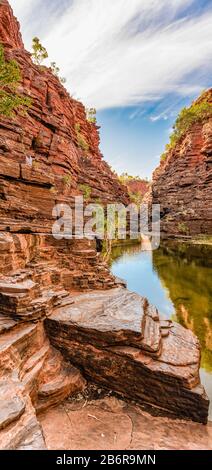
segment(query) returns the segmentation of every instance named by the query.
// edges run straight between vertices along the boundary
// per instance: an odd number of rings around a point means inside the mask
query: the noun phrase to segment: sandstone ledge
[[[59,308],[50,317],[45,320],[46,331],[53,345],[61,351],[64,356],[81,369],[87,378],[114,391],[119,392],[147,407],[152,407],[166,414],[205,423],[207,419],[209,402],[199,378],[200,350],[198,341],[191,331],[187,330],[175,323],[161,323],[157,312],[148,302],[138,295],[130,292],[123,288],[117,288],[110,291],[100,293],[96,292],[76,296],[73,304],[66,308]],[[125,308],[128,313],[125,317]],[[151,319],[151,327],[148,326]]]

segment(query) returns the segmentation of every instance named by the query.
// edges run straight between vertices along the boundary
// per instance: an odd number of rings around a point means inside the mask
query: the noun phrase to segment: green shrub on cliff
[[[71,179],[72,179],[70,174],[66,174],[68,175],[64,175],[62,179],[64,185],[66,186],[70,186],[71,184]]]
[[[178,223],[178,228],[179,232],[183,234],[187,234],[189,231],[189,229],[187,225],[185,224],[187,223],[182,222],[180,223]]]
[[[45,47],[43,46],[42,45],[38,37],[34,37],[32,41],[32,50],[33,50],[32,54],[32,58],[34,62],[36,65],[40,65],[42,64],[44,60],[48,58],[48,53]]]
[[[18,63],[14,60],[6,61],[4,54],[4,49],[2,44],[0,44],[0,114],[8,117],[12,116],[14,111],[18,109],[24,112],[30,107],[31,103],[31,99],[23,96],[17,93],[17,88],[21,80],[21,74],[20,69]]]
[[[193,103],[190,107],[186,108],[187,107],[183,108],[179,114],[173,127],[173,132],[170,136],[170,140],[166,147],[166,151],[161,155],[161,160],[165,160],[168,152],[170,149],[174,148],[181,138],[188,131],[190,127],[196,123],[201,122],[207,119],[212,116],[212,103],[209,103],[205,98],[204,100],[204,93],[202,101],[197,102]]]
[[[56,62],[51,62],[50,66],[53,74],[57,77],[62,84],[65,84],[66,82],[66,78],[62,77],[60,77],[59,72],[60,74],[60,70],[59,68],[56,64]]]
[[[96,109],[94,108],[87,108],[86,111],[86,115],[88,122],[96,124],[95,123],[97,122],[96,115]]]
[[[79,187],[80,190],[83,194],[84,199],[86,200],[90,199],[92,189],[91,191],[91,189],[89,185],[84,184],[80,184]]]
[[[81,135],[81,130],[80,125],[81,124],[77,123],[75,125],[75,130],[77,137],[77,141],[78,145],[82,150],[87,151],[89,150],[89,145],[82,134]]]

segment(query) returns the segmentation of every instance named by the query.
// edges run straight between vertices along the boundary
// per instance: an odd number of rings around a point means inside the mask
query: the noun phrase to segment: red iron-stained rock
[[[150,193],[150,198],[153,204],[160,204],[161,218],[161,228],[164,235],[172,235],[191,236],[208,234],[211,235],[212,231],[212,119],[208,117],[205,121],[194,124],[181,139],[174,149],[169,151],[166,158],[154,172],[152,186]],[[212,103],[212,88],[205,93],[204,97],[208,102]],[[201,96],[197,102],[201,101]]]
[[[199,378],[200,351],[199,342],[192,332],[175,323],[166,324],[165,328],[169,330],[164,337],[162,333],[158,315],[148,315],[152,310],[145,299],[122,288],[118,288],[104,293],[93,292],[76,296],[74,303],[65,308],[58,308],[45,322],[47,333],[53,345],[61,351],[64,357],[82,369],[86,377],[99,384],[133,399],[147,407],[151,406],[171,416],[182,418],[192,419],[206,424],[207,420],[209,402]]]

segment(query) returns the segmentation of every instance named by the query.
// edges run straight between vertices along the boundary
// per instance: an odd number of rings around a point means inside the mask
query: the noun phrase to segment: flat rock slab
[[[27,293],[32,289],[36,287],[36,285],[33,281],[29,280],[27,280],[23,282],[16,282],[10,283],[5,281],[0,281],[0,293],[16,294],[20,294]]]
[[[84,340],[99,346],[126,345],[133,346],[155,353],[160,350],[161,340],[160,326],[158,313],[155,307],[149,305],[146,299],[141,297],[137,293],[130,292],[123,288],[117,288],[106,291],[95,291],[73,297],[73,304],[66,307],[56,309],[51,317],[55,321],[59,320],[68,326],[73,335],[81,335]]]
[[[13,422],[19,419],[22,414],[24,413],[26,405],[26,401],[20,394],[20,387],[14,387],[13,383],[6,380],[1,380],[0,383],[0,430],[4,429],[7,426]]]
[[[182,420],[175,420],[164,417],[155,417],[144,411],[140,407],[136,405],[129,404],[112,396],[89,401],[82,398],[79,402],[73,403],[66,401],[60,406],[50,410],[39,416],[46,443],[49,450],[140,450],[212,450],[212,422],[205,426],[198,423],[194,423]]]
[[[181,417],[205,423],[207,422],[209,402],[199,378],[200,350],[199,343],[195,335],[190,331],[175,323],[160,320],[157,309],[149,304],[147,300],[121,287],[102,292],[94,292],[73,296],[74,303],[66,307],[57,308],[45,321],[46,331],[53,345],[60,350],[65,357],[82,370],[86,378],[109,389],[120,393],[140,403],[147,408],[151,407],[169,416]]]

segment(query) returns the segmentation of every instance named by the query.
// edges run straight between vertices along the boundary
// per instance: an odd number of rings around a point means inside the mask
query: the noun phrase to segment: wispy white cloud
[[[150,116],[150,120],[153,122],[155,122],[161,119],[166,120],[168,119],[168,115],[164,112],[162,113],[158,114],[160,115]]]
[[[39,35],[49,52],[50,60],[56,60],[60,67],[62,75],[67,76],[67,88],[87,104],[101,109],[119,106],[132,106],[151,100],[157,100],[170,93],[186,96],[202,88],[204,80],[200,84],[199,70],[204,69],[204,74],[209,74],[212,70],[212,10],[197,16],[186,16],[186,8],[193,5],[194,0],[69,0],[47,0],[41,2],[37,0],[10,0],[12,5],[22,24],[25,42],[29,48],[32,33]],[[45,15],[40,14],[45,3]],[[156,116],[151,119],[156,120]]]

